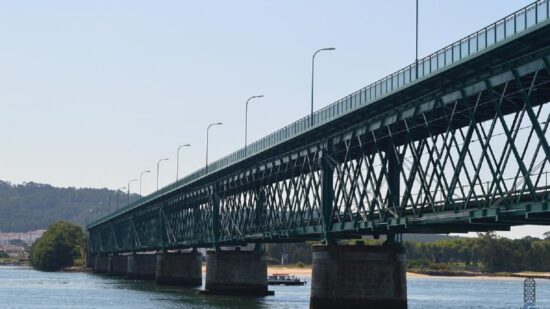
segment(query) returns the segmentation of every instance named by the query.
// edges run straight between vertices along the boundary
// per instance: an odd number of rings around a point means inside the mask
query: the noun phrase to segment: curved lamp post
[[[126,187],[122,187],[118,189],[117,188],[116,197],[116,209],[118,209],[119,205],[119,192],[122,190],[126,189]]]
[[[139,181],[136,179],[132,179],[128,182],[127,191],[127,205],[131,204],[130,203],[130,186],[132,182]]]
[[[142,195],[142,176],[147,173],[149,173],[152,171],[148,170],[146,171],[144,171],[140,173],[139,184],[140,182],[139,189],[139,193],[141,197]]]
[[[220,122],[216,122],[218,123],[213,123],[208,126],[207,128],[207,132],[206,149],[206,159],[205,170],[205,174],[208,173],[208,158],[209,140],[209,131],[212,126],[222,125],[224,123]]]
[[[166,158],[163,158],[163,159],[158,160],[157,165],[157,171],[156,169],[157,175],[157,182],[156,180],[157,186],[157,192],[159,188],[159,172],[160,164],[162,161],[166,161],[170,159]]]
[[[261,95],[256,95],[258,96],[253,96],[249,98],[246,102],[245,117],[245,155],[246,157],[247,153],[247,132],[248,112],[248,108],[249,102],[253,99],[258,98],[262,98],[265,96]]]
[[[180,180],[179,179],[179,157],[180,149],[184,147],[189,147],[192,145],[188,144],[183,144],[185,145],[180,145],[177,149],[177,158],[176,175],[176,181]]]
[[[420,1],[416,0],[416,47],[416,54],[415,63],[416,79],[418,79],[418,56],[418,36],[419,30],[418,32],[419,26],[418,22],[419,16],[419,2]]]
[[[311,88],[311,107],[310,126],[313,126],[314,124],[313,113],[314,115],[314,72],[315,58],[318,53],[324,51],[331,51],[335,50],[334,46],[329,48],[323,48],[318,50],[313,54],[312,59],[312,69]]]

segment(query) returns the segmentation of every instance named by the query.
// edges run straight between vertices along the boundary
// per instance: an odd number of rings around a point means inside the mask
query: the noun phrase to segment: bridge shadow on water
[[[158,285],[151,281],[126,279],[122,277],[115,277],[93,274],[92,276],[100,278],[103,283],[105,289],[114,290],[118,290],[124,294],[134,294],[134,292],[139,292],[146,295],[150,303],[154,303],[156,308],[242,308],[246,309],[275,308],[309,308],[309,296],[310,288],[309,284],[302,286],[270,286],[270,290],[275,291],[275,295],[266,297],[253,297],[210,295],[202,295],[198,292],[205,287],[189,288]],[[309,282],[310,278],[306,276],[305,280]]]

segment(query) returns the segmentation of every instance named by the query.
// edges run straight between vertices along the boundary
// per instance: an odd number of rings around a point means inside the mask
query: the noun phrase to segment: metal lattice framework
[[[550,120],[550,79],[550,24],[544,23],[535,30],[432,76],[384,98],[377,103],[347,114],[277,146],[179,187],[89,226],[92,253],[129,252],[263,242],[296,241],[307,239],[349,238],[367,234],[440,233],[497,230],[508,230],[510,226],[524,224],[550,224],[550,210],[548,206],[548,177],[550,154],[548,127]]]

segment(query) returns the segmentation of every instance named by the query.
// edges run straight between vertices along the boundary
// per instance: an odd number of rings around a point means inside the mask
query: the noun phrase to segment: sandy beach
[[[526,277],[541,278],[545,277],[550,279],[550,273],[538,273],[526,272],[503,275],[496,274],[494,275],[485,275],[463,276],[438,276],[415,273],[411,272],[407,272],[407,278],[417,279],[418,278],[438,278],[455,279],[486,280],[500,280],[504,279],[515,280],[522,280]],[[311,276],[311,266],[298,267],[294,266],[285,266],[270,265],[268,268],[268,274],[278,273],[295,275],[300,276]],[[206,266],[204,264],[201,271],[206,272]]]

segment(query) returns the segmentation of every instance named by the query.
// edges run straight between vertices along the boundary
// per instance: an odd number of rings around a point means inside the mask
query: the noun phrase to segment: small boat
[[[303,281],[299,278],[294,275],[278,273],[275,273],[268,276],[268,284],[271,285],[305,285],[307,281]]]

